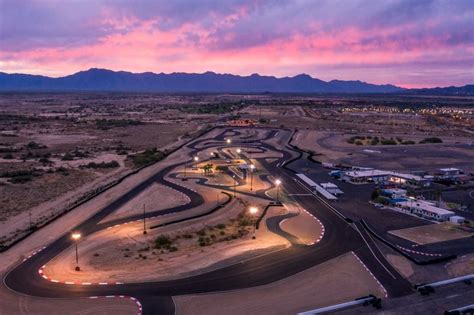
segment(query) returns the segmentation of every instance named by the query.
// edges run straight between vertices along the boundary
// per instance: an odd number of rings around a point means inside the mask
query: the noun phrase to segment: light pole
[[[143,204],[143,234],[147,234],[146,227],[146,211],[145,204]]]
[[[279,198],[279,194],[280,190],[281,180],[279,179],[278,178],[275,182],[275,183],[277,187],[277,194],[276,198],[278,202],[280,202]]]
[[[252,192],[253,188],[253,174],[255,167],[254,163],[253,165],[252,163],[250,166],[250,189]]]
[[[75,269],[76,271],[80,271],[78,256],[78,241],[81,237],[81,234],[79,233],[73,233],[71,236],[72,238],[75,242],[75,247],[76,261],[76,265]]]
[[[232,141],[230,140],[232,139],[227,139],[226,142],[229,146],[230,145]]]
[[[235,199],[236,196],[236,185],[237,181],[236,179],[236,175],[231,176],[233,177],[234,181],[233,190],[233,195]]]
[[[256,207],[250,207],[249,209],[249,213],[253,216],[255,216],[258,212],[258,208]],[[253,230],[253,234],[252,238],[255,239],[256,237],[256,226],[257,222],[256,219],[253,225],[254,229]]]
[[[236,151],[238,155],[239,154],[240,156],[241,150],[239,147]]]

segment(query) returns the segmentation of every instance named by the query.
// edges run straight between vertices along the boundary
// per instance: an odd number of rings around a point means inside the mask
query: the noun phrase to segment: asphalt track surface
[[[413,292],[411,286],[385,259],[378,249],[374,239],[359,226],[347,223],[335,210],[333,206],[325,201],[308,195],[307,189],[294,180],[294,175],[289,166],[280,167],[300,155],[289,147],[276,148],[262,141],[275,137],[279,130],[269,130],[264,138],[245,137],[245,139],[236,139],[241,133],[233,128],[228,128],[212,139],[197,139],[186,146],[191,149],[190,158],[204,149],[215,148],[224,156],[225,141],[227,137],[234,139],[232,145],[261,152],[270,150],[282,153],[283,157],[269,164],[264,158],[258,161],[276,178],[282,178],[283,187],[299,205],[318,218],[325,227],[325,234],[321,241],[311,246],[296,245],[295,239],[285,234],[279,227],[279,222],[287,216],[267,221],[267,225],[271,231],[287,236],[294,245],[288,248],[207,273],[177,280],[119,284],[115,285],[70,285],[50,282],[39,275],[38,270],[57,255],[74,245],[68,233],[50,244],[43,250],[29,259],[15,266],[3,279],[6,286],[16,292],[32,296],[62,298],[118,295],[133,296],[141,302],[144,314],[174,314],[174,305],[171,296],[229,290],[268,284],[312,267],[353,250],[386,289],[389,297],[400,297]],[[103,223],[99,222],[133,198],[153,183],[159,183],[173,188],[187,195],[192,201],[185,205],[157,211],[149,209],[146,214],[147,218],[177,212],[184,212],[201,204],[205,201],[198,193],[166,180],[165,176],[178,166],[183,166],[183,162],[165,168],[141,183],[101,210],[95,215],[77,226],[74,230],[79,230],[85,236],[114,225],[138,219],[142,219],[144,215],[135,215]],[[218,186],[219,189],[232,193],[233,187]],[[269,199],[262,190],[257,194],[263,198]],[[225,133],[232,130],[234,134],[229,137]],[[203,180],[198,183],[205,185],[209,185]],[[240,195],[247,192],[237,190]]]

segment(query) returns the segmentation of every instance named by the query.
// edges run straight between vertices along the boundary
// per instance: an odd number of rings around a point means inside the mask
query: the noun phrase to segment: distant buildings
[[[436,220],[442,222],[448,220],[456,214],[451,211],[441,208],[437,207],[432,203],[427,201],[414,199],[405,200],[396,202],[394,206],[405,212],[417,215],[427,219]]]

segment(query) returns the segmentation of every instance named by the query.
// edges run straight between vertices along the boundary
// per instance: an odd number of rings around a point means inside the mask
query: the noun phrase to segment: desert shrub
[[[74,159],[72,155],[69,153],[67,153],[60,159],[64,161],[69,161]]]
[[[95,121],[97,129],[106,130],[111,128],[120,127],[134,126],[143,124],[144,123],[138,120],[126,119],[99,119]]]
[[[362,142],[362,141],[359,140],[354,143],[359,146],[364,144]]]
[[[171,239],[167,236],[163,235],[159,235],[155,240],[155,247],[158,248],[169,246],[173,243],[172,242]]]
[[[118,162],[114,160],[113,161],[107,162],[103,162],[99,163],[91,162],[85,165],[80,166],[86,168],[98,169],[102,169],[115,168],[120,166]]]
[[[411,145],[415,144],[415,141],[410,140],[406,140],[400,143],[403,145]]]
[[[153,149],[148,149],[143,152],[132,155],[128,155],[127,159],[131,160],[133,163],[135,167],[139,167],[147,165],[162,160],[165,156],[165,155],[162,151],[155,149],[157,148],[151,148]]]
[[[8,153],[4,155],[3,158],[6,159],[12,159],[15,157],[10,153]]]
[[[370,143],[372,145],[378,145],[379,143],[379,139],[376,137],[372,139]]]
[[[29,149],[39,149],[46,148],[46,146],[38,143],[34,141],[29,142],[26,146]]]
[[[383,139],[381,142],[382,145],[395,145],[398,143],[395,140],[391,139]]]
[[[217,223],[216,228],[221,229],[225,229],[226,225],[222,223],[219,224],[218,225]]]
[[[443,142],[442,139],[441,139],[437,137],[429,137],[424,139],[419,142],[420,144],[427,143],[441,143]]]

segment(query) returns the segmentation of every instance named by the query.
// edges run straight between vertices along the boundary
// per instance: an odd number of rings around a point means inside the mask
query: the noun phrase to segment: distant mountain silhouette
[[[391,85],[378,85],[357,81],[340,81],[336,80],[327,82],[302,74],[292,77],[277,78],[272,76],[262,76],[258,74],[253,74],[249,76],[241,76],[229,74],[219,74],[212,72],[206,72],[201,74],[185,73],[158,74],[149,72],[143,73],[134,73],[93,68],[89,70],[58,78],[53,78],[37,75],[0,73],[0,91],[98,91],[173,92],[223,92],[246,93],[262,93],[266,92],[281,93],[387,93],[400,91],[404,89]]]
[[[474,95],[474,84],[469,84],[471,85],[467,85],[459,87],[452,86],[448,87],[425,88],[423,89],[410,89],[409,92],[410,94],[425,95],[454,95],[467,96]]]
[[[345,81],[335,80],[326,82],[305,74],[301,74],[293,77],[286,77],[278,78],[271,76],[262,76],[258,74],[253,74],[249,76],[241,76],[229,74],[219,74],[212,72],[206,72],[201,74],[189,73],[173,73],[169,74],[148,72],[144,73],[134,73],[122,71],[117,72],[105,69],[92,68],[86,71],[82,71],[68,76],[57,78],[36,75],[0,73],[0,91],[120,91],[143,92],[199,92],[222,93],[226,92],[241,93],[262,93],[266,92],[275,93],[388,93],[405,92],[421,94],[429,93],[430,89],[408,90],[392,85],[377,85],[359,81]],[[472,85],[460,88],[452,87],[435,89],[436,93],[445,94],[463,94],[459,91],[472,91]]]

